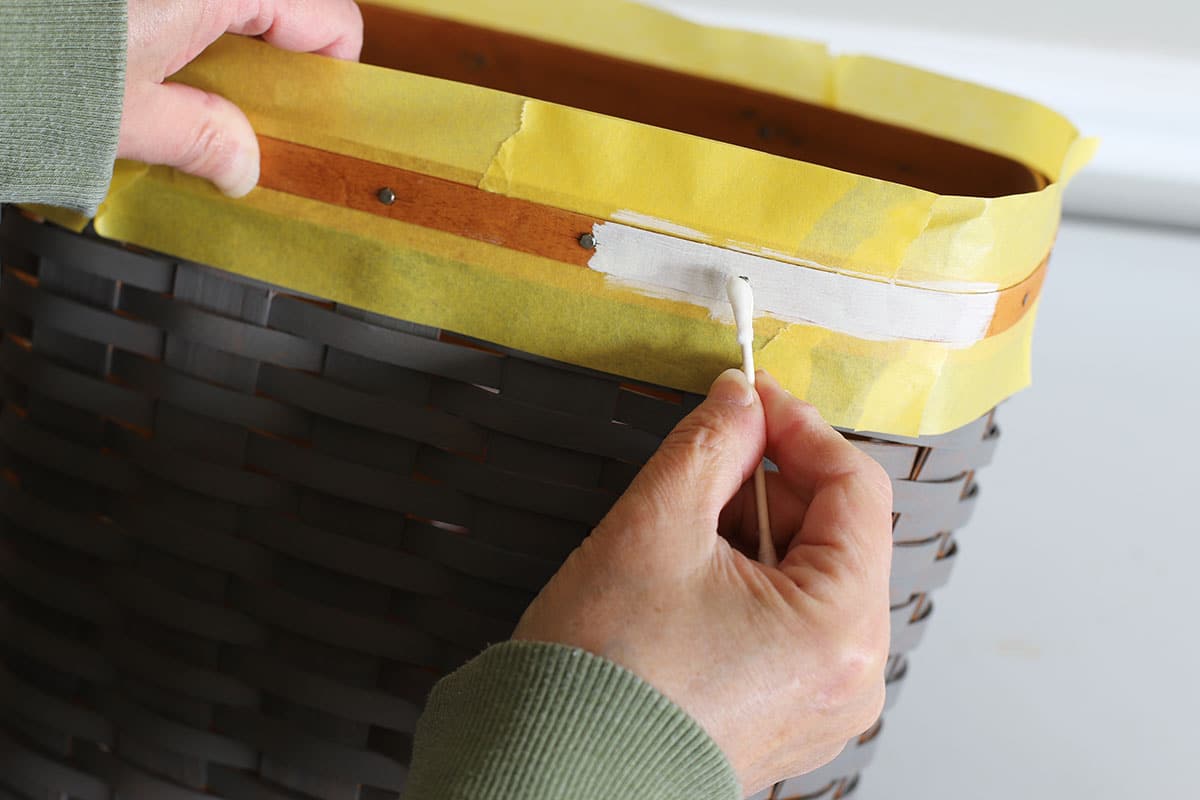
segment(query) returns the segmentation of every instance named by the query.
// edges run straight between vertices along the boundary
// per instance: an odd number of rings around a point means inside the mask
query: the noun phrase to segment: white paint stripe
[[[789,322],[807,323],[868,340],[912,340],[937,342],[966,347],[985,337],[995,312],[997,295],[993,293],[957,294],[889,284],[791,264],[664,235],[606,221],[595,225],[596,252],[588,264],[591,268],[628,287],[652,296],[684,301],[705,307],[715,319],[733,322],[725,287],[730,274],[748,276],[754,288],[759,313]]]

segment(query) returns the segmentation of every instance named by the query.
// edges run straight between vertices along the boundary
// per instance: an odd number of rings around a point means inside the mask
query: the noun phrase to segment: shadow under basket
[[[0,227],[1,412],[0,422],[0,797],[75,798],[395,798],[403,788],[415,722],[432,683],[489,645],[506,639],[527,603],[612,504],[665,435],[701,398],[589,371],[266,286],[200,265],[140,252],[35,221],[8,208]],[[889,703],[895,702],[914,649],[931,617],[930,592],[946,582],[957,549],[952,532],[968,519],[976,499],[975,470],[989,461],[998,435],[990,416],[947,435],[920,439],[849,437],[882,463],[895,482],[895,525]],[[819,772],[774,787],[775,798],[847,795],[879,739],[878,725]]]

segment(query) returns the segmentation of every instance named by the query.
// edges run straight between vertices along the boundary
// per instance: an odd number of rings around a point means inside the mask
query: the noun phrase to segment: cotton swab
[[[754,302],[753,291],[747,277],[732,276],[727,283],[727,293],[732,308],[737,330],[737,340],[742,349],[743,371],[752,388],[755,384],[755,372],[753,348],[753,318]],[[759,561],[765,565],[773,567],[777,565],[777,555],[771,531],[766,492],[765,469],[761,460],[754,474],[755,496],[759,537]]]

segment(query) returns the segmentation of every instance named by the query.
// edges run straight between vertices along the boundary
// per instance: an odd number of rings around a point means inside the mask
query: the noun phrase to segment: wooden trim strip
[[[593,251],[580,244],[580,237],[590,233],[597,220],[587,216],[489,192],[448,180],[267,137],[259,137],[262,159],[260,183],[262,187],[425,227],[586,268]],[[392,202],[384,202],[379,193],[390,189]]]
[[[1015,326],[1035,304],[1041,293],[1048,269],[1049,254],[1037,269],[1023,281],[999,292],[995,312],[986,336],[990,337],[1004,332]]]
[[[261,187],[432,229],[587,269],[596,253],[588,239],[603,221],[584,215],[498,194],[424,174],[268,137],[259,137],[262,156]],[[1041,291],[1047,267],[1045,260],[1027,279],[996,294],[996,308],[986,334],[992,336],[1011,329],[1032,307]]]

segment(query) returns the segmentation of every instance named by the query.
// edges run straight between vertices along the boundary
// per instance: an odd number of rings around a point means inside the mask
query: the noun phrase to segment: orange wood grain
[[[259,137],[262,160],[260,186],[381,216],[585,268],[593,252],[580,244],[580,237],[591,232],[596,221],[590,217],[484,191],[469,185],[267,137]],[[391,205],[379,201],[379,191],[386,187],[396,195]]]
[[[1014,326],[1032,309],[1042,290],[1048,269],[1049,257],[1047,257],[1036,270],[1022,282],[1000,292],[992,321],[986,335],[990,337],[1008,330]]]

